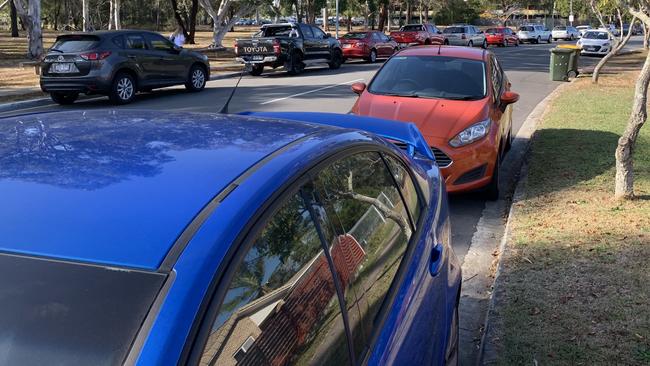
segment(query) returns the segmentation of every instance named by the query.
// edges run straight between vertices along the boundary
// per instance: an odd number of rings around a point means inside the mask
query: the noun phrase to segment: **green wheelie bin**
[[[568,76],[571,58],[574,51],[570,49],[556,47],[556,48],[551,49],[550,68],[550,79],[554,81],[568,81]]]

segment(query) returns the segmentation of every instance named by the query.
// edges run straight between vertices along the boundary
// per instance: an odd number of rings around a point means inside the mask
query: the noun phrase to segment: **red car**
[[[485,190],[487,199],[497,199],[499,195],[498,186],[499,165],[513,139],[512,122],[512,106],[520,97],[510,90],[510,83],[496,58],[491,52],[480,49],[461,47],[443,46],[439,47],[416,47],[403,50],[388,60],[376,74],[368,86],[362,83],[353,84],[351,89],[360,96],[352,109],[353,114],[391,119],[415,123],[432,149],[445,181],[448,192],[462,192],[480,189]]]
[[[360,58],[373,63],[379,58],[389,58],[398,48],[398,44],[380,31],[365,31],[363,32],[350,32],[339,38],[343,52],[343,57],[347,59],[354,58]]]
[[[445,37],[440,30],[431,24],[409,24],[401,27],[399,31],[390,33],[391,37],[398,43],[400,47],[407,47],[413,45],[438,45],[447,44],[445,41]]]
[[[495,28],[490,28],[485,31],[486,38],[488,45],[494,45],[506,47],[510,45],[518,46],[520,42],[518,37],[516,33],[507,27],[497,27]]]

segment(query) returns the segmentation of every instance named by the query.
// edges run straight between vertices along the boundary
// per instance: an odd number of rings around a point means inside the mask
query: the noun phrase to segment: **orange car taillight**
[[[101,60],[105,59],[106,58],[111,55],[111,51],[97,51],[99,52],[94,52],[84,53],[79,55],[82,59],[90,61]]]

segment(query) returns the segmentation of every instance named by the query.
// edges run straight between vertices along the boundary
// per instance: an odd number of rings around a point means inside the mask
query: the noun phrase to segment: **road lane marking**
[[[327,86],[312,90],[300,93],[295,94],[285,97],[274,99],[264,102],[261,103],[261,105],[264,105],[284,100],[304,95],[332,88],[357,82],[365,80],[361,78],[358,79],[357,79],[341,83]]]

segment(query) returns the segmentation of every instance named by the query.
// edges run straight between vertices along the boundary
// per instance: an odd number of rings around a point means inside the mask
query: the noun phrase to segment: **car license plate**
[[[343,44],[342,47],[345,48],[350,48],[353,46],[350,44]]]
[[[253,55],[252,58],[252,60],[256,61],[260,61],[264,59],[264,56],[260,55]]]
[[[79,72],[79,71],[74,63],[53,63],[50,70],[54,73],[74,73]]]

